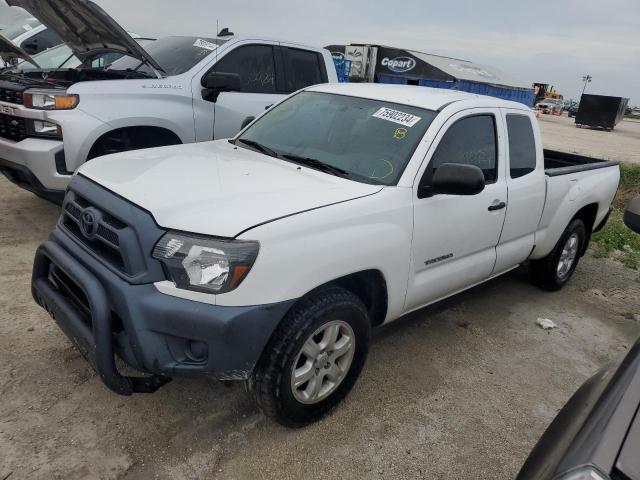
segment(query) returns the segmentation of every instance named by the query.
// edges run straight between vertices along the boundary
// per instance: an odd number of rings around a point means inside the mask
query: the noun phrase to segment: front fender
[[[388,187],[372,195],[298,214],[268,223],[243,233],[240,238],[258,240],[261,244],[257,261],[246,279],[237,290],[216,297],[217,305],[247,305],[275,303],[286,300],[299,298],[317,287],[344,276],[366,270],[379,270],[387,282],[388,304],[387,320],[395,318],[403,312],[410,262],[413,214],[410,188]]]

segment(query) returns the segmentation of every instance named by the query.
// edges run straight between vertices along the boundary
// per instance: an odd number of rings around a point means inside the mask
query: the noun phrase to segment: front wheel
[[[584,222],[580,219],[574,219],[567,227],[554,248],[545,258],[530,261],[530,274],[534,283],[543,288],[550,291],[555,291],[560,289],[569,281],[575,270],[585,246],[586,238],[586,230]]]
[[[359,298],[345,289],[335,287],[321,291],[302,300],[290,311],[279,326],[264,351],[253,378],[253,385],[257,403],[266,414],[285,426],[297,427],[306,425],[322,417],[333,408],[348,394],[360,374],[367,355],[370,326],[367,310]]]

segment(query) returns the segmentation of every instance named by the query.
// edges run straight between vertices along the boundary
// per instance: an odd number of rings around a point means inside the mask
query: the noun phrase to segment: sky
[[[194,0],[95,0],[126,29],[143,35],[158,37],[173,34],[215,35],[217,25],[244,35],[261,35],[319,45],[354,43],[376,43],[460,58],[491,65],[528,84],[538,82],[551,84],[566,98],[578,99],[583,86],[582,77],[589,73],[593,78],[586,92],[629,97],[632,105],[640,105],[640,0],[538,0],[525,2],[521,0],[387,0],[326,0],[322,2],[287,0],[242,0],[226,1]]]

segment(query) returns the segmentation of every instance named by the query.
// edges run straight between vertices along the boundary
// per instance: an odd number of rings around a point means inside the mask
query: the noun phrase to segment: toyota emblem
[[[90,239],[94,237],[97,232],[99,223],[98,222],[97,214],[91,209],[87,209],[82,212],[80,222],[80,227],[82,232],[86,238]]]

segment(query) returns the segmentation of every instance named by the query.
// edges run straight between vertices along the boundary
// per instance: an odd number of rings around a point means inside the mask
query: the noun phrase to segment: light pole
[[[584,82],[583,91],[582,89],[582,94],[584,94],[587,84],[588,82],[589,84],[592,80],[592,76],[587,74],[588,75],[586,75],[582,77],[582,81]]]

